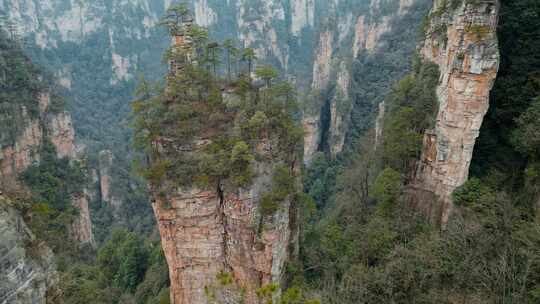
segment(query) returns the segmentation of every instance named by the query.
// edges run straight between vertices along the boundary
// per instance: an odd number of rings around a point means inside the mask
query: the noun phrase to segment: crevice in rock
[[[223,241],[222,245],[223,247],[224,267],[229,267],[230,264],[229,264],[227,260],[228,256],[228,252],[227,248],[230,237],[228,233],[227,221],[227,217],[225,213],[225,197],[224,192],[220,183],[219,183],[217,187],[216,192],[218,194],[219,204],[219,216],[221,217],[221,221],[223,228]]]
[[[331,112],[331,99],[325,94],[323,98],[324,102],[321,108],[320,117],[320,138],[319,145],[317,151],[328,153],[330,151],[329,138],[330,134]]]

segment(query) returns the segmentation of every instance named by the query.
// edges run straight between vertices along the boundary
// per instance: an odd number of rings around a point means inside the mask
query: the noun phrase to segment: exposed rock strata
[[[328,139],[330,152],[331,156],[334,157],[342,151],[345,143],[346,127],[348,124],[348,120],[351,116],[346,114],[350,112],[351,106],[351,102],[349,94],[350,90],[350,74],[346,62],[341,62],[337,76],[335,94],[330,102],[330,122]]]
[[[384,42],[384,35],[392,30],[392,23],[407,13],[409,9],[416,2],[412,0],[400,0],[395,12],[382,14],[380,0],[371,0],[367,9],[357,12],[339,13],[334,26],[327,26],[318,36],[314,54],[311,89],[312,93],[303,121],[306,131],[304,151],[304,160],[307,165],[315,152],[319,149],[325,149],[333,157],[343,151],[349,125],[352,106],[351,97],[352,62],[361,55],[375,56],[379,47]],[[329,6],[333,9],[339,6],[339,0]],[[329,128],[326,130],[319,130],[314,127],[323,128]],[[321,121],[321,119],[329,119],[328,123]]]
[[[105,202],[111,202],[111,179],[112,181],[111,175],[111,171],[113,159],[113,153],[109,150],[104,150],[99,152],[99,179],[101,194],[101,200]]]
[[[243,303],[250,304],[258,303],[255,291],[262,286],[271,283],[280,283],[284,272],[285,263],[289,257],[289,245],[294,237],[291,226],[290,202],[286,202],[271,219],[265,219],[262,223],[258,209],[261,193],[270,187],[271,167],[260,164],[258,168],[258,177],[248,189],[232,189],[224,192],[198,189],[184,189],[168,196],[166,201],[157,197],[153,207],[157,218],[164,250],[169,266],[171,285],[171,299],[173,304],[196,304],[209,303],[208,292],[216,285],[217,275],[221,272],[231,274],[239,288],[245,291]]]
[[[385,103],[384,101],[379,104],[378,109],[378,114],[375,123],[375,145],[377,146],[381,139],[383,134],[383,127],[385,112]]]
[[[307,166],[310,164],[314,154],[316,153],[319,147],[320,143],[321,136],[320,117],[319,118],[320,113],[316,113],[318,114],[314,116],[307,116],[305,113],[302,121],[304,132],[304,162]]]
[[[47,294],[51,292],[51,288],[56,285],[58,278],[52,252],[45,244],[37,242],[35,238],[26,225],[21,215],[13,208],[8,206],[8,200],[0,195],[0,299],[0,304],[26,304],[30,303],[41,304],[45,304],[46,300]]]
[[[497,73],[499,61],[498,44],[496,32],[499,5],[497,0],[490,0],[472,4],[463,4],[453,12],[449,7],[445,9],[441,6],[447,1],[436,1],[431,13],[431,20],[424,43],[420,50],[422,57],[439,65],[441,74],[437,92],[439,107],[435,128],[426,133],[422,157],[417,171],[416,182],[422,189],[434,192],[443,202],[442,224],[446,223],[453,207],[451,200],[451,193],[467,180],[471,159],[476,138],[478,137],[483,118],[489,106],[489,95]]]
[[[43,243],[37,241],[24,222],[22,215],[9,205],[9,199],[2,196],[2,191],[17,189],[19,185],[18,175],[35,163],[39,163],[42,146],[46,138],[55,146],[58,158],[66,157],[75,158],[77,153],[74,145],[75,135],[70,116],[67,112],[56,113],[49,111],[50,97],[49,93],[43,93],[38,96],[38,103],[39,113],[38,117],[31,117],[24,106],[20,106],[22,131],[15,137],[13,142],[1,147],[0,154],[0,236],[0,292],[0,304],[45,303],[51,287],[55,285],[58,280],[52,251]],[[85,196],[73,197],[73,204],[78,208],[79,216],[68,228],[73,240],[83,243],[94,244],[88,201]]]
[[[70,233],[72,238],[82,244],[90,244],[91,246],[95,246],[95,242],[93,233],[92,228],[92,224],[90,216],[89,203],[89,197],[85,190],[85,192],[77,196],[73,197],[72,202],[75,207],[79,212],[79,216],[75,219],[70,228]]]
[[[106,203],[112,208],[116,215],[122,204],[122,200],[114,195],[113,186],[112,182],[113,182],[112,172],[114,157],[111,150],[104,150],[99,152],[99,188],[101,195],[101,201]]]
[[[281,202],[279,209],[271,215],[262,216],[260,208],[261,197],[273,187],[272,178],[276,166],[282,163],[278,160],[270,160],[271,147],[267,144],[262,143],[256,148],[264,160],[253,162],[254,178],[249,186],[238,188],[232,186],[220,185],[215,189],[201,189],[194,186],[187,188],[178,188],[166,181],[152,189],[154,200],[152,205],[157,219],[164,251],[169,267],[171,286],[171,300],[173,304],[201,304],[212,303],[210,298],[223,296],[232,297],[247,304],[259,304],[256,294],[257,289],[271,283],[281,284],[285,270],[285,264],[296,252],[295,242],[297,242],[296,213],[290,197]],[[225,293],[220,290],[225,286],[219,285],[218,274],[230,275],[236,288]],[[199,140],[189,149],[185,148],[184,153],[193,153],[211,142],[208,140]],[[299,164],[291,163],[292,168],[297,168]],[[220,299],[225,303],[229,303],[227,299]]]

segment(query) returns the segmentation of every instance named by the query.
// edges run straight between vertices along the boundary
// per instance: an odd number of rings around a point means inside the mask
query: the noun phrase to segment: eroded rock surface
[[[290,255],[290,245],[294,239],[294,215],[290,201],[285,202],[275,214],[268,218],[260,218],[259,204],[262,193],[271,187],[272,166],[268,164],[257,164],[257,177],[251,186],[245,189],[231,189],[222,191],[202,190],[197,188],[180,189],[166,198],[156,197],[153,206],[157,218],[163,246],[169,267],[171,284],[171,299],[173,304],[197,304],[210,303],[209,293],[215,296],[220,293],[215,290],[220,288],[217,278],[218,273],[230,274],[239,288],[245,291],[244,295],[235,294],[236,299],[242,297],[246,304],[258,303],[255,291],[262,286],[272,283],[280,284],[284,271],[284,266]]]
[[[22,129],[14,138],[12,142],[5,142],[0,151],[0,259],[0,304],[46,303],[46,297],[51,294],[51,289],[58,281],[53,253],[46,244],[36,239],[25,223],[22,214],[10,204],[10,198],[1,195],[4,191],[17,193],[21,187],[18,176],[30,166],[39,163],[41,159],[40,153],[46,140],[52,143],[56,149],[58,158],[67,157],[73,159],[77,157],[77,152],[75,148],[75,135],[70,115],[66,112],[55,112],[49,111],[50,99],[49,93],[43,92],[38,97],[39,115],[32,117],[28,112],[25,106],[19,106],[17,115],[21,118],[19,122]],[[74,241],[84,244],[94,245],[90,213],[86,196],[82,195],[73,198],[72,202],[78,209],[79,215],[70,226],[66,228]]]
[[[497,0],[490,0],[468,5],[466,1],[454,10],[442,7],[447,1],[436,1],[431,13],[431,20],[427,32],[427,36],[420,50],[421,56],[425,59],[438,64],[441,74],[437,92],[439,107],[435,128],[427,133],[424,139],[423,153],[417,172],[417,183],[422,189],[434,192],[443,201],[442,222],[446,222],[452,210],[451,193],[467,180],[474,146],[484,117],[489,107],[489,94],[492,87],[498,70],[499,58],[498,44],[496,32],[499,5]]]
[[[57,283],[58,278],[52,252],[46,245],[35,240],[33,235],[26,225],[20,213],[13,208],[8,206],[8,200],[0,194],[0,304],[45,304],[48,291]]]

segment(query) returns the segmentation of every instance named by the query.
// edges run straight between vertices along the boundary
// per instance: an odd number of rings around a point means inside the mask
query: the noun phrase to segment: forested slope
[[[540,227],[537,220],[536,143],[538,113],[536,109],[538,59],[536,55],[540,12],[537,1],[501,1],[497,32],[501,55],[501,65],[490,99],[490,108],[482,126],[471,165],[471,178],[453,193],[452,200],[456,207],[444,230],[432,220],[431,213],[411,201],[409,178],[421,151],[424,129],[433,127],[437,104],[435,89],[439,82],[437,68],[426,62],[417,61],[413,73],[400,81],[386,100],[385,123],[375,151],[375,130],[361,141],[356,154],[331,167],[323,159],[316,160],[307,172],[306,187],[319,203],[321,210],[303,235],[302,260],[297,277],[328,303],[534,303],[538,302],[538,288]],[[423,200],[436,204],[436,197],[429,196]],[[449,6],[463,4],[458,1],[447,1]]]

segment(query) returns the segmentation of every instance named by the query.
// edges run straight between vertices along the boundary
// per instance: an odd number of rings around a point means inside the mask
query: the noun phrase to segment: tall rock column
[[[211,303],[212,298],[218,298],[224,304],[234,298],[238,303],[257,304],[256,289],[272,283],[280,284],[284,271],[285,264],[290,256],[290,245],[294,239],[294,214],[291,201],[287,200],[277,212],[269,218],[261,218],[260,211],[261,196],[271,185],[272,166],[268,164],[257,164],[257,178],[250,187],[221,190],[205,190],[196,188],[180,189],[164,198],[156,196],[153,206],[157,218],[164,250],[169,267],[171,286],[171,301],[175,304],[196,304]],[[222,288],[227,288],[218,278],[220,274],[224,276],[230,276],[234,281],[236,287],[227,292],[223,292]]]
[[[239,86],[232,82],[225,85],[210,80],[199,87],[196,71],[206,68],[200,66],[191,34],[196,26],[189,17],[183,17],[183,22],[173,29],[170,69],[160,106],[168,113],[179,107],[194,108],[190,117],[179,115],[170,120],[160,120],[160,114],[149,119],[145,114],[153,110],[147,103],[136,104],[138,118],[145,122],[136,131],[136,138],[142,134],[147,150],[148,173],[154,209],[169,270],[171,286],[171,300],[173,304],[241,303],[256,304],[263,302],[257,295],[257,290],[266,286],[281,286],[287,261],[295,255],[297,239],[297,216],[295,200],[299,188],[298,173],[301,160],[302,130],[294,121],[293,115],[287,107],[291,101],[283,95],[273,95],[270,82],[264,87],[254,86],[250,77],[238,79],[244,84]],[[147,125],[159,124],[158,132],[149,135]],[[218,92],[209,99],[197,92]],[[184,92],[195,92],[191,95]]]
[[[441,74],[437,92],[439,108],[434,129],[426,133],[422,155],[416,175],[416,182],[421,188],[432,192],[440,198],[443,204],[442,223],[446,223],[453,208],[451,197],[452,192],[466,181],[476,139],[478,137],[483,118],[489,108],[489,95],[497,73],[499,61],[498,43],[496,33],[499,5],[498,0],[484,0],[475,2],[465,1],[454,7],[447,1],[436,1],[430,15],[431,20],[428,26],[425,40],[420,50],[422,57],[439,65]]]

